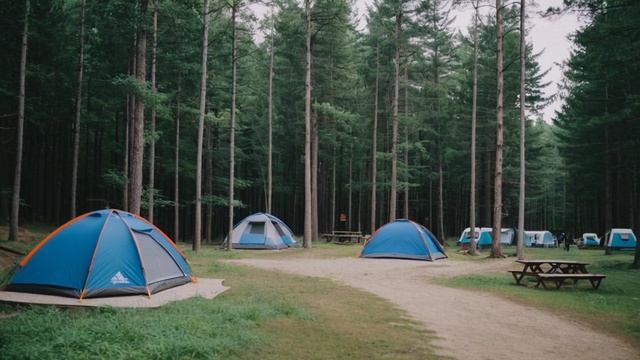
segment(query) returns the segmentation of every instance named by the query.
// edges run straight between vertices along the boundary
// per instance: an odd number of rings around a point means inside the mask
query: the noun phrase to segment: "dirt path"
[[[428,279],[461,275],[467,273],[506,270],[512,265],[512,260],[484,262],[471,262],[446,260],[432,263],[386,259],[339,258],[335,259],[247,259],[231,261],[235,263],[308,276],[325,277],[375,294],[390,301],[424,324],[426,328],[436,332],[438,339],[434,341],[438,354],[459,359],[523,359],[530,358],[553,359],[570,359],[578,356],[582,359],[627,359],[640,358],[640,354],[625,342],[606,334],[600,333],[567,317],[562,317],[540,310],[508,301],[492,295],[460,289],[454,289],[433,284]]]

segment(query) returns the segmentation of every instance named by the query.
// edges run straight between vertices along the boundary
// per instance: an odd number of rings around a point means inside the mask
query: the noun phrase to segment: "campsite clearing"
[[[472,274],[504,272],[513,264],[513,259],[466,261],[449,260],[431,263],[427,262],[386,259],[367,259],[351,258],[329,259],[284,258],[278,259],[244,259],[231,261],[232,263],[310,276],[328,278],[377,295],[389,301],[421,322],[425,328],[435,332],[438,337],[433,341],[439,355],[463,359],[504,359],[525,358],[536,354],[548,359],[562,359],[575,357],[578,351],[582,359],[628,359],[640,356],[638,349],[613,335],[596,331],[586,322],[581,322],[570,314],[559,314],[482,292],[453,288],[435,284],[442,279]],[[544,290],[523,289],[538,294]],[[497,342],[490,339],[502,339]]]

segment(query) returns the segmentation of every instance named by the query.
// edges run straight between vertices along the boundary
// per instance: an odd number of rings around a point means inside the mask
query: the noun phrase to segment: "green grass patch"
[[[191,266],[197,276],[223,278],[231,289],[212,300],[197,298],[170,304],[158,309],[70,309],[47,306],[28,306],[0,305],[0,357],[15,359],[85,359],[90,358],[135,359],[328,359],[339,358],[362,359],[436,359],[429,341],[433,335],[411,320],[406,318],[406,314],[386,301],[368,293],[324,279],[291,275],[225,263],[221,259],[246,257],[256,252],[233,251],[228,252],[206,247],[196,255],[188,251]],[[337,253],[352,257],[359,247],[328,245],[308,250],[296,249],[278,252],[259,252],[258,256],[273,257],[303,256],[322,257]]]
[[[217,259],[269,258],[273,259],[296,258],[327,258],[350,257],[358,257],[363,246],[361,244],[345,245],[339,245],[319,241],[313,244],[312,249],[306,249],[301,246],[277,251],[271,250],[261,250],[235,249],[232,251],[227,251],[215,245],[206,245],[201,248],[200,255],[206,258]],[[188,256],[192,257],[191,244],[181,244]]]
[[[581,250],[573,247],[568,253],[561,249],[534,249],[526,248],[525,257],[529,259],[559,259],[585,261],[590,264],[587,268],[590,272],[608,275],[598,290],[593,290],[588,281],[580,281],[577,286],[566,285],[560,290],[548,290],[540,288],[533,288],[533,283],[529,282],[527,286],[517,286],[510,273],[481,274],[440,280],[442,284],[454,287],[486,291],[523,303],[541,307],[562,314],[579,319],[592,325],[628,339],[635,345],[640,347],[640,271],[630,268],[633,258],[632,252],[618,252],[610,256],[604,256],[604,250]],[[490,261],[481,255],[475,259]],[[515,252],[506,248],[504,253]]]

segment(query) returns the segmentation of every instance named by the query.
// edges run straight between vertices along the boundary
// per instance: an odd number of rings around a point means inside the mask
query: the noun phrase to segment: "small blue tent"
[[[152,224],[140,217],[120,210],[102,210],[88,213],[75,218],[57,229],[40,242],[21,262],[6,290],[58,295],[82,298],[108,296],[141,294],[150,295],[159,291],[193,281],[190,269],[183,255],[168,237]]]
[[[492,228],[480,228],[476,227],[476,232],[475,230],[476,235],[475,242],[476,240],[476,245],[480,247],[485,246],[491,246],[492,242]],[[458,246],[468,246],[470,242],[470,228],[466,228],[461,235],[458,241]]]
[[[607,238],[607,247],[611,249],[635,249],[637,240],[635,235],[631,229],[617,229],[613,228],[610,232],[605,238]]]
[[[400,219],[385,225],[376,231],[374,235],[366,242],[361,253],[360,257],[377,258],[400,258],[432,261],[447,257],[442,247],[434,235],[421,225],[409,220],[404,219]]]
[[[582,237],[582,246],[585,247],[599,247],[600,245],[600,240],[597,235],[598,234],[592,233],[584,233]]]

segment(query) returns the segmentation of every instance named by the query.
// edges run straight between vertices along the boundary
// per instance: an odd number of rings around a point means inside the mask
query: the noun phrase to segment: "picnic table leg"
[[[524,271],[519,277],[516,273],[512,273],[510,274],[514,276],[513,277],[516,281],[516,285],[520,285],[520,281],[522,281],[522,279],[524,276]]]
[[[589,279],[593,288],[596,289],[598,289],[602,280],[603,279]]]
[[[560,288],[564,282],[564,279],[556,279],[556,289],[560,289]]]
[[[546,284],[545,284],[543,279],[542,277],[538,277],[538,282],[537,282],[535,287],[538,288],[541,284],[544,289],[547,289]]]

